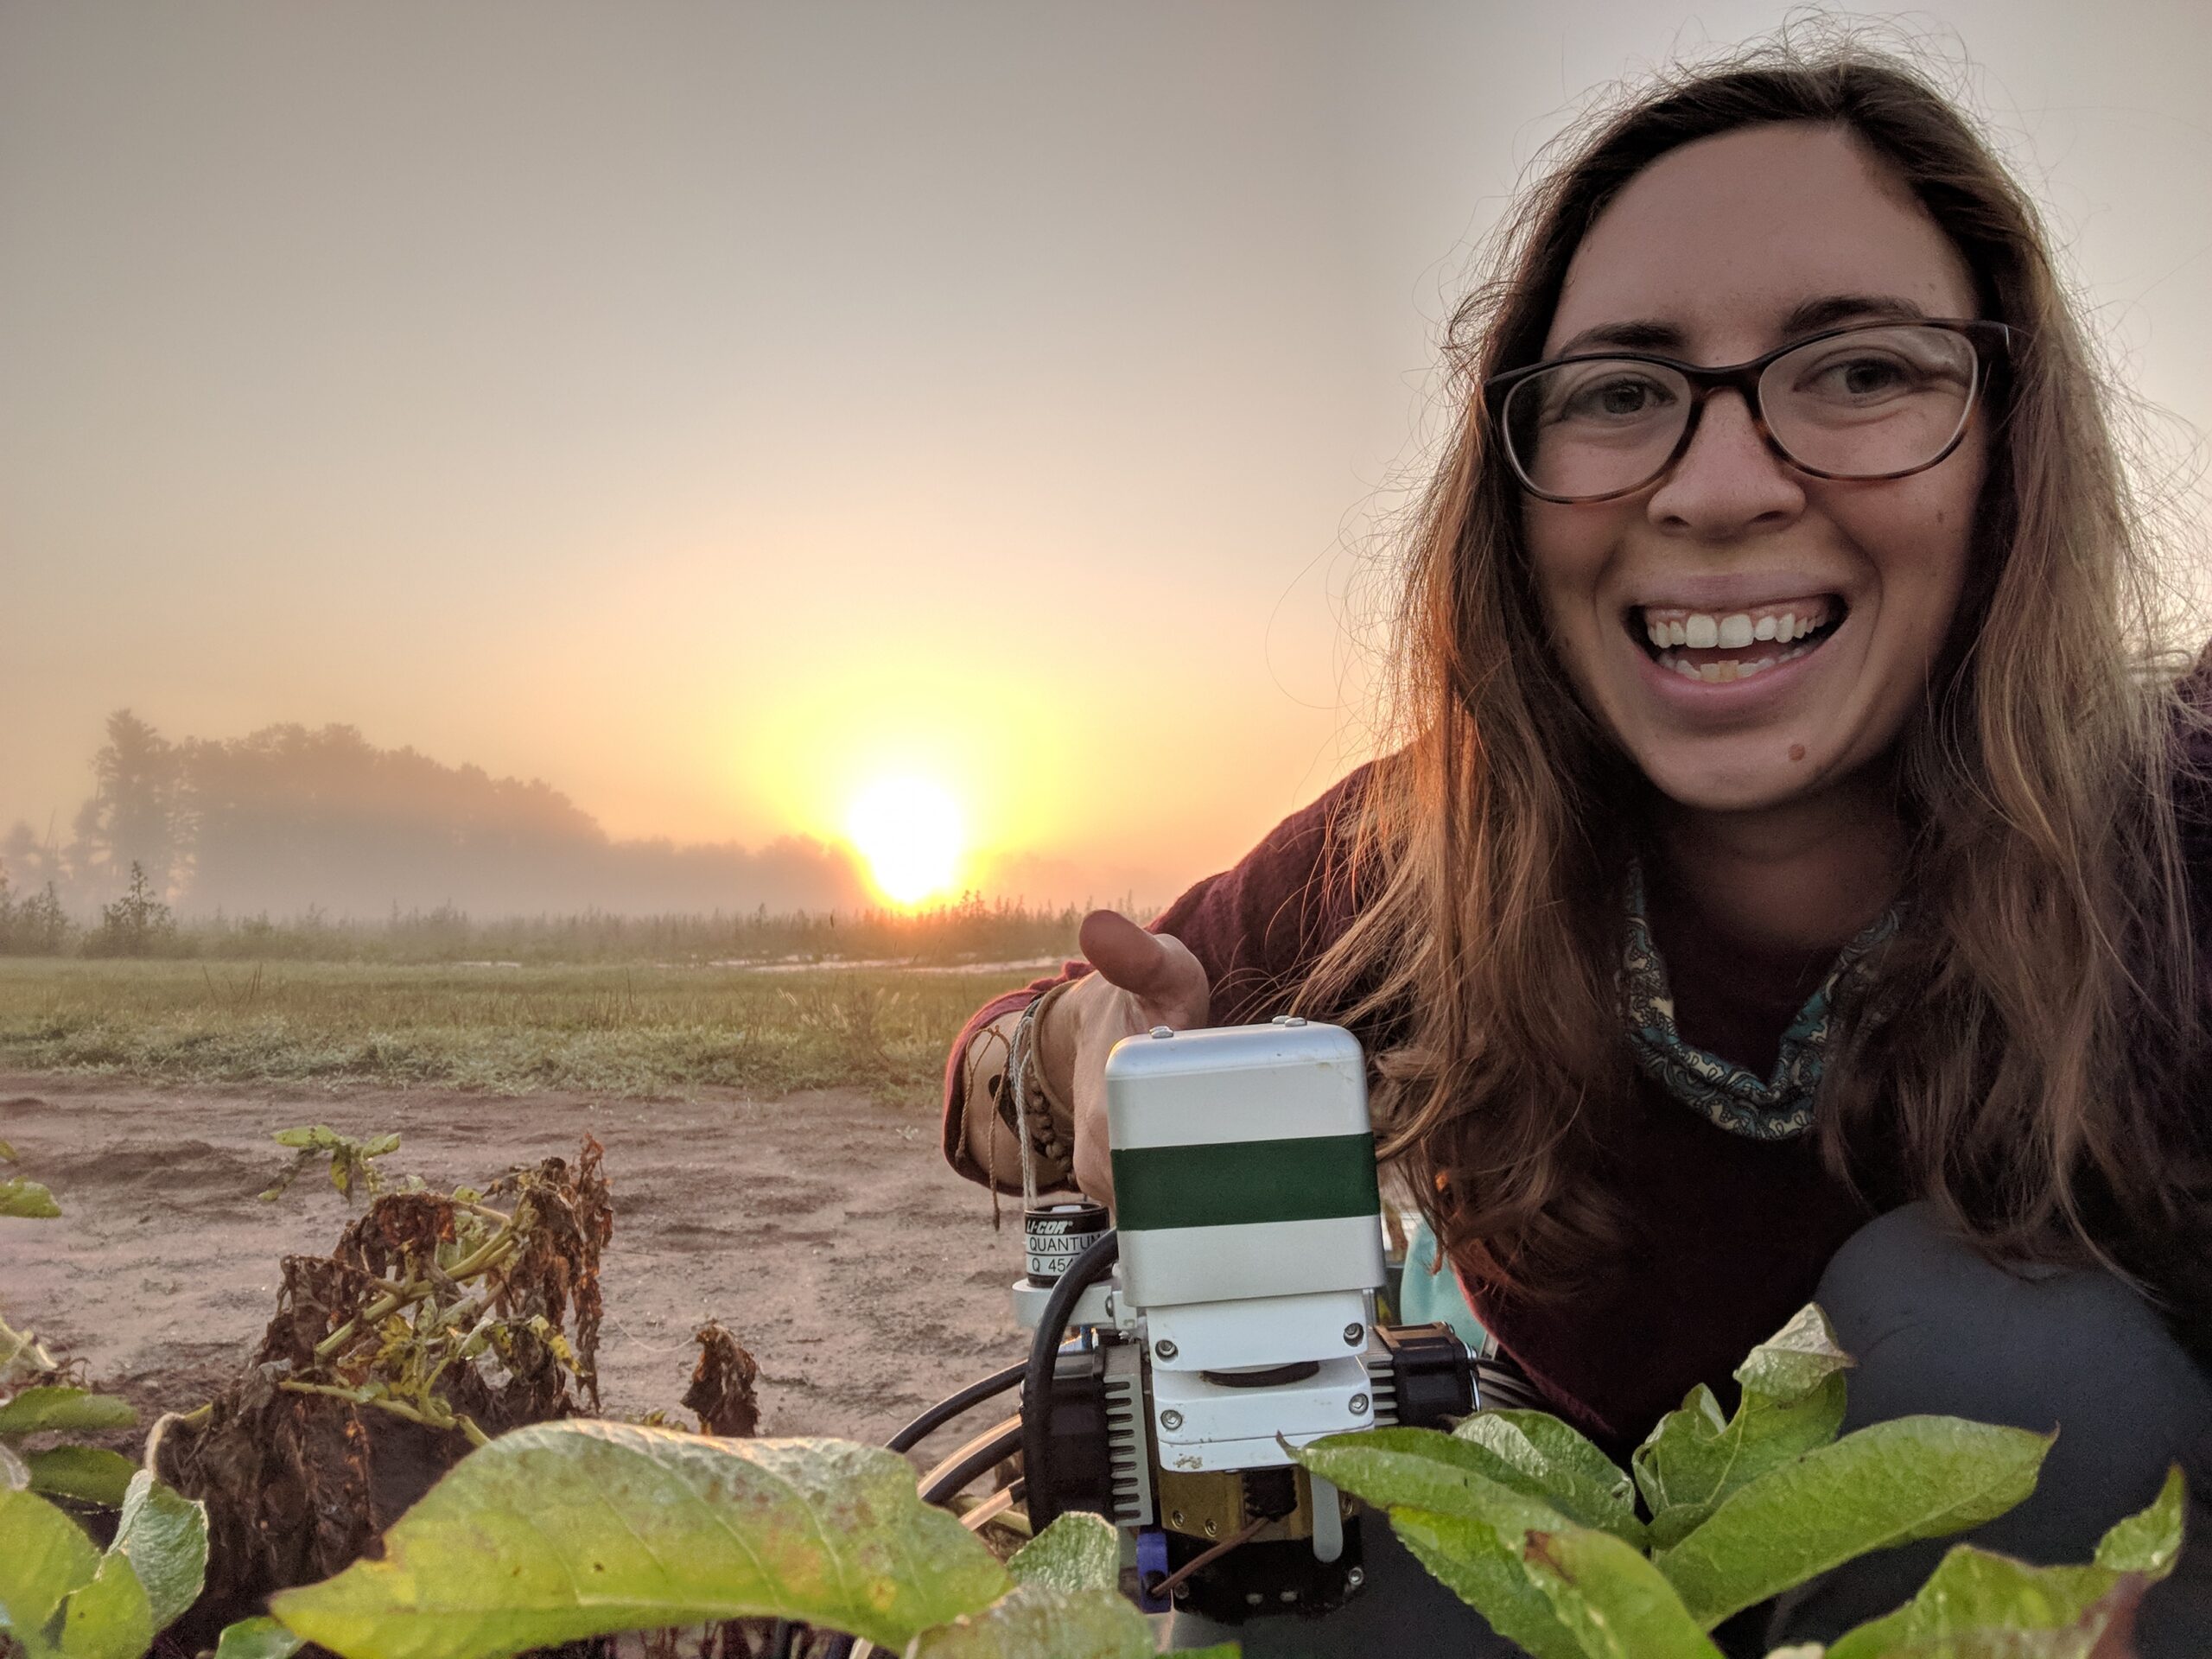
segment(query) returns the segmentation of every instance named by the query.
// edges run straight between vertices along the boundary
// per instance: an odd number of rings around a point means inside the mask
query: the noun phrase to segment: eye
[[[1863,349],[1823,360],[1796,382],[1795,391],[1800,395],[1835,402],[1868,403],[1916,391],[1926,384],[1927,376],[1916,366],[1893,355]]]
[[[1673,389],[1641,370],[1615,365],[1588,372],[1559,388],[1549,406],[1554,421],[1605,424],[1628,423],[1649,417],[1672,406],[1676,399]]]

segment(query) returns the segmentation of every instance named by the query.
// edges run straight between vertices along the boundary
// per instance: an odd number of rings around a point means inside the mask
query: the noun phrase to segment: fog
[[[496,777],[474,765],[448,765],[410,748],[381,748],[350,726],[272,725],[236,740],[172,739],[126,709],[108,717],[105,742],[92,760],[93,789],[62,834],[18,821],[0,842],[0,867],[17,894],[37,893],[51,881],[64,906],[83,915],[124,889],[136,863],[151,889],[184,917],[308,916],[359,920],[450,907],[480,918],[601,911],[617,914],[851,910],[874,903],[849,851],[793,836],[759,848],[611,837],[593,817],[543,780]]]

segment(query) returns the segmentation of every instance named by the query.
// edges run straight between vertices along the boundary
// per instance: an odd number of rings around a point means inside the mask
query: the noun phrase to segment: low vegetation
[[[814,1087],[858,1086],[892,1103],[921,1103],[934,1096],[944,1057],[962,1022],[992,990],[1027,979],[1039,967],[1001,964],[971,971],[913,967],[582,965],[283,962],[250,964],[168,960],[0,959],[0,1069],[99,1075],[168,1083],[454,1087],[505,1093],[565,1089],[628,1097],[669,1096],[711,1086],[773,1092]]]
[[[594,912],[480,919],[452,906],[392,912],[377,919],[334,919],[316,908],[279,920],[264,914],[178,917],[156,894],[143,870],[134,863],[123,894],[86,925],[67,910],[51,883],[32,894],[18,893],[0,864],[0,956],[146,957],[209,962],[327,962],[420,965],[493,961],[538,965],[898,963],[940,965],[1071,954],[1083,907],[1037,907],[969,893],[957,900],[915,911],[877,909],[627,915]],[[1132,897],[1114,901],[1129,914],[1144,913]]]

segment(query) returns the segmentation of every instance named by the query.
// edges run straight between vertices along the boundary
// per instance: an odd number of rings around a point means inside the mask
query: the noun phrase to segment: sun
[[[889,777],[872,782],[854,801],[845,820],[849,838],[867,861],[875,885],[895,903],[910,906],[951,887],[964,842],[960,810],[946,789],[929,780],[913,777]]]

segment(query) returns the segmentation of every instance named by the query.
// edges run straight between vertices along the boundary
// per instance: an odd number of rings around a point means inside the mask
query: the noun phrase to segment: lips
[[[1755,640],[1751,646],[1696,648],[1673,646],[1655,649],[1634,625],[1629,630],[1638,648],[1637,676],[1649,695],[1682,717],[1732,726],[1748,719],[1757,719],[1809,671],[1827,641],[1849,620],[1847,613],[1838,615],[1814,632],[1785,645]]]

